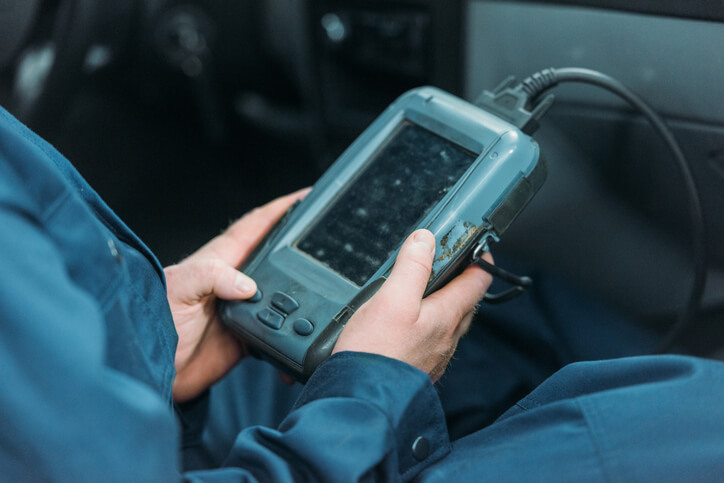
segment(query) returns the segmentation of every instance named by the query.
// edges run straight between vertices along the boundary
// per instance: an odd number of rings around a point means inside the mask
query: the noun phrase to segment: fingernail
[[[241,274],[238,274],[235,281],[235,287],[239,292],[244,293],[251,293],[253,289],[253,284],[249,280],[249,279]]]
[[[434,238],[430,232],[426,230],[420,230],[414,234],[413,240],[414,242],[423,246],[430,252],[434,254],[435,247]]]

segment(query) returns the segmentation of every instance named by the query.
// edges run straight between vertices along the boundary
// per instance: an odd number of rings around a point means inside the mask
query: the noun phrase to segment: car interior
[[[409,89],[430,84],[470,101],[512,75],[519,79],[549,67],[581,67],[600,71],[620,81],[647,101],[672,130],[692,170],[704,220],[704,238],[698,249],[692,230],[690,195],[668,147],[642,115],[610,92],[587,85],[564,84],[554,89],[555,101],[534,135],[548,164],[548,181],[492,251],[549,271],[665,336],[688,305],[697,275],[706,275],[705,290],[696,298],[697,310],[677,336],[677,351],[724,360],[724,4],[719,0],[532,0],[125,0],[105,3],[91,0],[29,0],[2,14],[2,31],[14,30],[17,43],[0,54],[0,104],[57,147],[166,265],[182,259],[245,212],[277,196],[311,185],[390,102]],[[697,252],[704,260],[703,267],[695,268]]]

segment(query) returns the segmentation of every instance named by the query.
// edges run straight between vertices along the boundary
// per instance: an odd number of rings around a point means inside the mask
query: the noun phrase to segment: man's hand
[[[310,190],[306,189],[277,199],[252,211],[233,224],[222,234],[210,241],[196,252],[178,264],[164,268],[167,284],[167,295],[179,339],[175,360],[177,374],[173,386],[174,401],[184,401],[194,397],[224,376],[246,353],[245,347],[220,324],[216,315],[216,299],[247,299],[256,292],[256,283],[236,269],[274,224],[294,202],[304,197]]]
[[[418,230],[411,235],[402,246],[390,276],[377,293],[354,314],[339,337],[333,352],[354,351],[378,354],[403,361],[428,373],[433,381],[437,380],[444,372],[461,336],[468,330],[476,305],[482,297],[492,281],[492,277],[473,264],[444,287],[423,299],[423,295],[430,276],[434,253],[435,241],[433,236],[428,230]],[[490,255],[486,254],[486,259],[492,263]]]

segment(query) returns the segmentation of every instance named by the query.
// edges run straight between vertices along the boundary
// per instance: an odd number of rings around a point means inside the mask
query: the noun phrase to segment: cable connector
[[[484,91],[475,102],[477,106],[492,113],[513,124],[523,132],[530,135],[538,129],[540,119],[551,106],[555,98],[553,94],[547,95],[530,110],[531,98],[529,91],[523,84],[516,81],[515,77],[511,76],[506,79],[492,91]]]

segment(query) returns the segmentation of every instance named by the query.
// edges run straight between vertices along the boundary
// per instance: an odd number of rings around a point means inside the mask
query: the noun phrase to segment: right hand
[[[402,246],[390,276],[377,293],[353,315],[340,335],[333,352],[350,351],[373,353],[400,360],[427,372],[433,381],[437,380],[444,372],[457,346],[459,339],[468,329],[477,304],[483,296],[492,281],[492,277],[477,266],[472,265],[441,289],[422,299],[429,279],[434,256],[435,238],[428,230],[418,230],[409,237]],[[487,252],[485,258],[492,263],[492,257]]]

